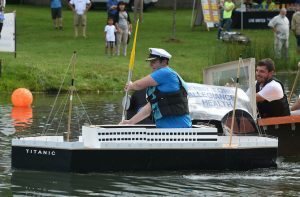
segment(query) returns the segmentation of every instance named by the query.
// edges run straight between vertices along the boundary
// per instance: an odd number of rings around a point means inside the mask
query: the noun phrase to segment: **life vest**
[[[163,118],[161,117],[168,116],[179,116],[189,114],[188,103],[187,94],[187,90],[183,87],[182,83],[181,78],[177,76],[179,81],[180,88],[177,92],[164,93],[160,91],[159,91],[157,87],[149,87],[147,90],[147,99],[149,103],[150,101],[152,111],[152,115],[155,121],[156,120]]]
[[[265,100],[262,102],[257,102],[257,107],[262,118],[271,117],[286,116],[290,115],[289,103],[288,105],[288,103],[286,94],[284,93],[284,89],[283,85],[279,80],[272,78],[266,82],[264,86],[268,83],[269,83],[273,80],[277,82],[281,85],[283,92],[284,95],[283,98],[269,102],[270,101]],[[260,91],[260,84],[258,83],[256,83],[256,93]]]

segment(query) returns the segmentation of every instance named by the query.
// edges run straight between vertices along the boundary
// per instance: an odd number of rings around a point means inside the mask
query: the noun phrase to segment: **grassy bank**
[[[76,85],[79,90],[105,91],[110,90],[118,91],[122,90],[127,78],[128,65],[132,42],[130,44],[127,57],[109,57],[104,54],[104,36],[103,31],[106,21],[106,13],[102,11],[92,11],[88,13],[88,23],[87,38],[74,38],[72,25],[73,17],[70,10],[63,10],[64,31],[53,30],[50,14],[50,9],[46,7],[18,6],[11,5],[6,8],[6,12],[16,10],[17,14],[17,58],[15,59],[12,54],[0,53],[0,57],[3,61],[2,75],[0,79],[0,91],[11,91],[18,87],[26,87],[34,91],[45,91],[54,90],[58,88],[73,51],[77,51],[76,78]],[[195,82],[202,82],[202,69],[214,64],[237,59],[240,53],[245,57],[252,57],[261,58],[273,56],[273,35],[271,30],[248,30],[243,32],[252,39],[252,44],[246,47],[234,44],[229,44],[216,40],[216,30],[206,31],[205,27],[198,27],[192,32],[190,25],[191,10],[181,10],[177,12],[177,31],[176,35],[180,42],[168,42],[171,35],[172,11],[152,9],[145,13],[144,21],[140,26],[138,37],[136,56],[136,62],[134,70],[133,79],[137,79],[149,73],[150,71],[148,64],[144,61],[148,54],[148,47],[157,47],[164,48],[172,54],[171,67],[175,68],[183,77],[186,81]],[[288,70],[296,69],[295,40],[291,35],[290,40],[290,62],[278,62],[277,69]]]

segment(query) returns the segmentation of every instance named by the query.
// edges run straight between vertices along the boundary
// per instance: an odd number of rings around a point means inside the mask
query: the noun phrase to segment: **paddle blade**
[[[130,106],[130,104],[131,96],[129,95],[125,95],[122,100],[122,103],[123,109],[128,110]]]

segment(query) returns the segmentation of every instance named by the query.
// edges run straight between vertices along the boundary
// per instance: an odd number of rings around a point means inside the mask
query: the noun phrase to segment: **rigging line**
[[[63,118],[63,116],[66,110],[66,105],[67,107],[69,95],[71,93],[68,93],[67,95],[66,93],[65,100],[64,104],[65,102],[65,104],[61,113],[61,114],[58,124],[57,129],[55,134],[57,137],[57,135],[59,131],[60,126]]]
[[[75,117],[77,120],[77,130],[79,133],[80,135],[82,128],[82,127],[80,123],[81,120],[85,120],[84,115],[85,114],[81,115],[83,113],[80,113],[80,110],[82,110],[82,108],[76,107],[75,110],[76,108],[76,113],[77,117]]]
[[[77,107],[74,109],[75,113],[75,117],[77,121],[77,128],[76,131],[77,129],[80,133],[80,120],[81,116],[80,116],[78,107]]]
[[[257,120],[257,124],[259,131],[261,135],[267,135],[266,132],[266,131],[262,125],[261,127],[258,123],[258,119],[262,119],[261,118],[258,108],[257,110],[257,114],[258,116]]]
[[[48,127],[43,131],[43,135],[45,135],[48,131],[53,123],[54,120],[57,115],[60,111],[63,104],[63,100],[60,104],[60,105],[56,111],[55,111],[54,115],[51,120],[49,124],[49,121],[46,126]]]
[[[92,123],[88,114],[82,102],[82,100],[81,100],[77,91],[75,91],[76,94],[80,103],[80,104],[82,107],[84,111],[88,121],[91,126],[92,124]]]
[[[74,56],[75,58],[76,53],[73,53],[72,58],[71,56],[70,62],[64,75],[63,80],[61,84],[58,92],[56,96],[55,100],[51,109],[50,113],[46,122],[46,125],[49,123],[51,115],[52,115],[54,108],[54,107],[56,104],[58,97],[60,93],[66,77],[71,65],[72,65],[72,64],[74,60]],[[46,131],[46,126],[44,130],[43,133],[47,132]]]
[[[77,107],[73,106],[74,110],[73,109],[74,113],[72,114],[75,114],[74,119],[75,117],[77,124],[77,126],[76,130],[80,132],[80,120],[84,118],[81,117],[84,116],[80,114],[80,109],[82,108],[78,108],[83,106],[81,106]],[[74,93],[77,93],[75,86],[74,88]],[[77,96],[79,95],[77,94],[76,94]]]

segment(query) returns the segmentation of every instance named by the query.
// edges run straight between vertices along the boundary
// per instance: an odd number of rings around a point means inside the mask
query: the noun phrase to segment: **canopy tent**
[[[5,7],[6,3],[6,0],[0,0],[0,6],[1,6]]]
[[[193,0],[192,16],[191,19],[191,27],[193,27],[197,25],[201,25],[203,22],[203,14],[202,9],[201,0]],[[196,14],[195,12],[196,10]]]
[[[215,26],[216,23],[219,23],[220,17],[219,15],[218,0],[194,0],[193,3],[192,15],[191,22],[191,27],[196,27],[194,26],[201,25],[204,21],[208,29]]]

